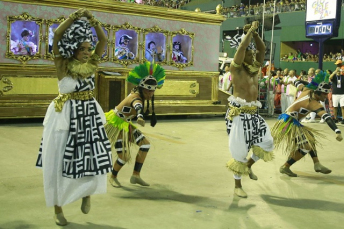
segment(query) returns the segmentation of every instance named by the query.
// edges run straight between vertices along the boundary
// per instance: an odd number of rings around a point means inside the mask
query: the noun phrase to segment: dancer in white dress
[[[90,195],[94,194],[105,193],[107,186],[106,175],[112,169],[111,146],[103,126],[106,121],[104,113],[97,101],[93,97],[93,93],[95,80],[94,76],[98,62],[106,44],[107,40],[99,21],[95,19],[88,10],[80,9],[72,14],[56,29],[53,44],[53,50],[57,72],[59,91],[59,95],[49,106],[43,123],[44,129],[39,155],[37,161],[37,167],[42,167],[46,203],[48,207],[55,206],[55,223],[62,226],[67,225],[67,221],[63,215],[62,206],[82,198],[81,210],[86,215],[90,209]],[[95,28],[99,41],[94,51],[91,44],[92,38],[92,33],[90,29],[90,24]],[[85,16],[89,22],[78,19]]]

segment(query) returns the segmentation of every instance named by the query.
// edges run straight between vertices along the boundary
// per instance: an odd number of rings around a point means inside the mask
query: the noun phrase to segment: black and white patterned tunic
[[[63,115],[67,110],[70,111],[68,135],[64,151],[63,162],[63,167],[62,176],[75,179],[87,176],[91,176],[109,173],[112,167],[111,146],[106,134],[103,124],[105,120],[104,114],[97,101],[93,98],[89,100],[72,100],[64,105],[62,114],[57,114],[57,117]],[[76,82],[74,92],[86,91],[94,89],[94,77],[92,76],[85,79],[79,79],[75,80],[70,78],[65,80]],[[54,144],[49,142],[49,138],[46,142],[43,136],[36,166],[42,167],[42,151],[44,144]],[[45,123],[49,122],[53,122],[53,120],[45,120]],[[48,119],[53,119],[49,115],[47,111]],[[65,107],[69,105],[69,109]],[[53,113],[57,111],[49,111]]]

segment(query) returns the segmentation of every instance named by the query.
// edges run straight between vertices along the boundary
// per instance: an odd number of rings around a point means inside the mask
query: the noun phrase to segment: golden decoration
[[[53,100],[54,102],[55,111],[57,112],[61,112],[66,101],[73,99],[76,100],[89,100],[93,98],[94,96],[94,91],[92,90],[88,90],[86,91],[75,92],[69,93],[64,93],[66,94],[61,93]]]
[[[222,15],[223,8],[221,4],[218,4],[216,7],[216,14],[218,15]]]
[[[99,58],[97,54],[93,54],[92,57],[91,61],[84,63],[81,62],[74,58],[73,57],[68,60],[67,69],[67,75],[69,75],[73,77],[74,78],[86,78],[96,73],[97,65],[90,62],[94,62],[92,60],[95,60],[95,62],[99,62],[94,56],[98,57]]]
[[[187,97],[196,97],[196,95],[198,95],[200,91],[200,87],[199,83],[195,80],[191,80],[185,79],[182,80],[178,79],[166,79],[164,85],[160,90],[156,90],[155,93],[156,96],[173,97],[182,97],[186,98]]]
[[[170,55],[168,51],[169,49],[168,43],[168,39],[169,31],[161,29],[159,26],[153,26],[152,28],[144,29],[143,30],[143,43],[142,61],[141,61],[142,63],[146,61],[145,55],[146,53],[146,35],[150,33],[160,33],[164,35],[165,39],[165,47],[163,47],[165,50],[165,57],[163,61],[157,63],[161,65],[163,64],[167,64],[168,62],[168,60],[167,60]]]
[[[140,42],[139,44],[140,39],[141,29],[137,27],[132,26],[130,23],[127,22],[120,26],[111,26],[111,27],[113,31],[113,42],[112,40],[113,50],[112,61],[116,63],[118,63],[126,67],[131,64],[141,63],[140,62],[139,58]],[[137,50],[136,55],[134,59],[119,59],[115,56],[116,42],[116,32],[120,30],[132,30],[136,32],[137,36]]]
[[[240,115],[242,113],[252,114],[256,114],[258,108],[254,106],[251,107],[249,106],[236,107],[229,104],[227,105],[231,108],[230,109],[228,113],[227,117],[229,120],[233,120],[234,117]]]
[[[64,8],[67,7],[76,9],[83,8],[87,8],[95,11],[109,13],[119,12],[124,15],[140,16],[141,17],[157,18],[167,20],[171,20],[187,22],[196,23],[219,25],[227,19],[221,15],[209,14],[203,13],[201,14],[196,12],[184,10],[174,9],[170,9],[158,7],[153,7],[148,5],[136,4],[131,4],[129,5],[120,1],[108,0],[85,1],[75,0],[53,1],[52,0],[38,1],[34,1],[34,5],[43,5],[43,6]],[[3,2],[14,2],[19,3],[28,4],[28,0],[3,0]]]
[[[191,40],[191,59],[189,56],[188,62],[183,64],[179,63],[177,63],[172,60],[169,63],[169,65],[176,67],[180,70],[181,70],[186,67],[191,66],[193,66],[194,47],[194,46],[193,42],[195,34],[187,31],[183,28],[178,31],[170,33],[172,37],[171,40],[170,51],[170,55],[172,55],[173,47],[173,37],[180,35],[189,36]]]
[[[0,82],[4,82],[3,83],[8,86],[5,86],[3,87],[1,91],[0,89],[0,96],[3,96],[4,95],[3,92],[7,92],[11,90],[12,90],[13,86],[13,83],[8,79],[2,76],[0,78]]]
[[[28,61],[33,59],[37,59],[41,58],[41,44],[43,40],[42,27],[42,25],[44,21],[44,19],[37,18],[33,17],[27,13],[25,12],[18,16],[7,16],[7,36],[6,34],[7,42],[7,50],[5,56],[6,58],[13,59],[17,60],[24,64]],[[32,21],[39,25],[39,34],[38,32],[39,38],[39,44],[37,44],[37,49],[38,49],[35,55],[15,55],[11,50],[10,52],[11,42],[11,24],[16,21]]]

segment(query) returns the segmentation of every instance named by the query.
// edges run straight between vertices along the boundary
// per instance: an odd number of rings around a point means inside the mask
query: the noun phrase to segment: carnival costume
[[[229,103],[229,107],[226,114],[226,120],[227,132],[229,136],[229,148],[232,158],[227,164],[227,168],[233,172],[235,177],[240,179],[241,175],[248,175],[250,172],[247,166],[247,155],[251,148],[253,152],[251,158],[255,161],[262,159],[265,161],[269,161],[273,159],[273,140],[267,124],[263,118],[257,113],[262,104],[258,101],[246,102],[245,100],[238,97],[230,96],[228,99]]]
[[[116,163],[122,166],[131,159],[131,155],[130,150],[132,142],[139,145],[139,151],[148,152],[150,148],[150,144],[140,144],[145,137],[142,133],[132,122],[132,118],[136,117],[139,118],[144,118],[144,115],[149,114],[149,103],[147,100],[147,105],[146,112],[144,112],[144,96],[140,93],[134,93],[136,92],[140,92],[143,88],[151,91],[162,87],[165,79],[165,74],[164,69],[157,64],[146,62],[134,68],[129,74],[126,80],[136,86],[131,94],[118,105],[115,109],[111,110],[105,114],[107,122],[105,126],[106,131],[112,146],[113,152],[123,155],[122,160],[119,156]],[[154,95],[152,101],[152,109],[151,126],[155,127],[156,119],[154,109]],[[143,163],[135,163],[134,171],[140,172]],[[117,177],[118,171],[112,170],[113,177]],[[155,82],[155,85],[147,84],[148,79]],[[116,183],[120,185],[116,179]]]
[[[250,150],[252,147],[252,153],[251,157],[254,162],[259,161],[257,160],[262,159],[266,162],[274,159],[273,151],[273,139],[269,128],[266,122],[258,113],[258,109],[262,107],[262,104],[258,101],[254,101],[248,102],[244,99],[232,95],[228,99],[229,103],[229,107],[226,114],[226,119],[227,133],[229,136],[229,150],[232,156],[231,160],[227,162],[227,168],[234,173],[234,178],[237,180],[241,179],[241,175],[249,175],[251,179],[257,180],[257,178],[247,164],[247,157]],[[259,61],[255,60],[252,65],[244,62],[240,65],[232,61],[231,65],[237,68],[242,66],[243,69],[252,76],[257,76],[262,65]],[[255,43],[250,42],[246,50],[256,50]],[[242,34],[235,46],[237,49],[246,35]]]
[[[329,79],[327,74],[322,71],[314,77],[311,82],[307,84],[306,88],[310,89],[310,93],[298,99],[289,107],[287,109],[286,113],[280,115],[277,122],[275,124],[272,129],[272,134],[274,138],[275,147],[276,149],[281,148],[286,153],[291,153],[285,165],[280,168],[280,172],[293,177],[298,176],[288,168],[292,165],[299,159],[299,157],[295,157],[297,152],[304,156],[308,153],[313,158],[315,171],[327,174],[332,171],[321,165],[317,159],[317,151],[316,146],[319,145],[318,138],[325,138],[325,136],[319,131],[302,125],[299,121],[299,114],[305,116],[311,112],[319,113],[320,112],[324,112],[324,108],[322,107],[316,110],[309,110],[306,108],[301,106],[297,111],[290,111],[291,107],[308,100],[310,102],[314,99],[313,94],[317,92],[329,94],[330,88],[328,84]],[[341,133],[328,113],[324,113],[321,117],[337,135]],[[298,87],[303,84],[302,81],[296,81],[294,86]]]
[[[95,72],[100,59],[97,54],[93,54],[87,63],[82,63],[73,58],[73,53],[80,43],[85,42],[91,42],[92,38],[92,33],[88,22],[81,20],[76,20],[65,32],[62,38],[58,43],[59,50],[67,69],[66,76],[58,82],[59,90],[59,96],[55,98],[49,106],[43,122],[44,130],[36,166],[43,168],[44,187],[46,202],[47,206],[62,206],[87,196],[94,194],[105,193],[107,188],[106,177],[106,173],[111,172],[112,164],[111,146],[105,131],[104,126],[106,120],[103,110],[94,98],[93,91],[95,87]]]

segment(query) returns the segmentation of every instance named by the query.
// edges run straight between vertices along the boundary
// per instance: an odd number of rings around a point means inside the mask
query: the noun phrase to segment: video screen
[[[184,64],[190,62],[192,58],[192,41],[191,37],[186,35],[182,35],[178,34],[179,35],[174,36],[172,40],[172,61],[174,61],[176,63],[180,63]]]
[[[315,21],[322,20],[335,19],[336,17],[337,5],[337,1],[339,0],[307,0],[306,17],[306,21]]]
[[[145,46],[146,44],[145,51],[145,59],[151,62],[152,62],[154,58],[154,62],[162,62],[165,60],[166,48],[166,36],[162,33],[148,33],[145,37]]]
[[[10,45],[10,50],[13,54],[18,55],[27,55],[31,56],[35,55],[38,51],[39,39],[39,31],[40,27],[39,26],[36,22],[32,21],[16,21],[11,24]]]
[[[134,30],[118,30],[115,34],[115,42],[116,40],[115,49],[115,57],[120,60],[130,60],[135,59],[138,53],[138,33]]]

